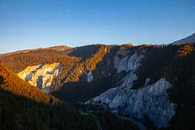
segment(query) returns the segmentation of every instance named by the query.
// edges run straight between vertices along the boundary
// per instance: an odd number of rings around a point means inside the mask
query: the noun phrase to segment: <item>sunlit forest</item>
[[[71,106],[63,103],[58,99],[57,99],[52,96],[47,94],[35,87],[30,86],[29,84],[20,79],[12,72],[2,65],[0,65],[0,123],[1,121],[0,129],[5,130],[44,130],[59,130],[63,129],[72,130],[94,130],[98,129],[97,120],[102,122],[101,127],[106,129],[110,129],[117,130],[121,128],[126,129],[137,129],[137,127],[132,124],[128,121],[125,121],[118,119],[113,115],[111,113],[102,111],[103,112],[93,113],[98,117],[92,117],[88,115],[83,114]]]
[[[150,84],[156,82],[159,78],[164,77],[173,85],[173,88],[169,89],[168,92],[171,102],[177,104],[177,110],[176,114],[170,122],[171,126],[169,129],[184,129],[187,125],[189,129],[193,129],[195,116],[193,113],[195,101],[194,89],[195,83],[195,68],[195,45],[191,44],[177,45],[148,45],[134,46],[130,44],[127,44],[122,46],[117,46],[93,45],[84,47],[72,48],[68,48],[64,50],[59,50],[55,48],[51,48],[21,52],[5,55],[0,58],[1,63],[0,67],[1,99],[1,110],[4,115],[2,119],[5,122],[0,126],[4,129],[22,129],[26,130],[28,126],[31,129],[82,129],[86,130],[97,129],[97,118],[101,123],[103,128],[110,129],[118,129],[123,128],[136,129],[136,126],[132,125],[131,122],[119,119],[110,113],[103,110],[97,111],[94,113],[97,117],[95,118],[85,113],[82,115],[81,111],[85,106],[78,108],[62,103],[65,102],[73,105],[77,103],[86,101],[91,98],[115,86],[120,84],[119,81],[125,76],[126,72],[122,72],[118,75],[114,68],[110,67],[113,63],[113,55],[116,55],[118,50],[128,51],[132,53],[136,50],[137,52],[145,50],[145,55],[140,67],[136,72],[139,78],[134,82],[133,89],[137,89],[143,87],[146,78],[150,78]],[[25,82],[17,77],[15,73],[19,72],[29,65],[33,65],[57,62],[62,64],[61,73],[58,78],[54,81],[58,86],[51,92],[52,96]],[[85,71],[93,71],[93,74],[97,75],[94,81],[89,83],[85,81]],[[151,129],[156,128],[151,124]],[[92,51],[85,51],[89,49]]]

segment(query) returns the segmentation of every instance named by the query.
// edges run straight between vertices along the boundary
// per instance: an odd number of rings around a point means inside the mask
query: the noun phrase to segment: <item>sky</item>
[[[4,53],[19,50],[35,48],[41,48],[58,45],[65,45],[73,47],[99,43],[106,44],[119,44],[132,43],[137,45],[150,43],[157,44],[166,44],[185,37],[195,32],[195,0],[0,0],[0,53]]]

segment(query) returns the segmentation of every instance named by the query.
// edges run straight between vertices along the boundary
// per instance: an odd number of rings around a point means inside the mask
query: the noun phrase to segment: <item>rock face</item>
[[[108,107],[113,111],[125,114],[127,114],[132,117],[134,117],[140,119],[144,119],[144,115],[148,117],[154,122],[156,126],[161,127],[167,127],[168,125],[168,121],[173,117],[175,113],[174,104],[170,103],[169,100],[166,90],[171,87],[172,87],[170,83],[164,79],[163,78],[151,85],[146,86],[143,88],[137,90],[133,90],[132,91],[131,86],[125,88],[123,87],[119,87],[110,89],[104,93],[98,96],[87,102],[88,103],[102,105],[106,107]]]
[[[47,92],[49,92],[62,100],[74,104],[79,103],[83,103],[99,104],[115,113],[120,117],[124,117],[123,113],[131,119],[137,118],[145,124],[153,122],[157,127],[165,127],[170,125],[170,129],[186,129],[185,126],[187,126],[194,130],[195,113],[194,115],[195,89],[194,90],[195,81],[195,61],[195,44],[176,45],[172,44],[170,45],[142,45],[138,46],[126,45],[111,45],[107,46],[103,45],[95,45],[73,48],[57,47],[45,49],[28,50],[0,55],[0,62],[16,73],[20,72],[18,75],[23,79],[35,86],[40,88]],[[194,38],[193,34],[189,39]],[[174,105],[170,102],[173,102],[177,105]]]
[[[124,78],[123,77],[122,82],[120,86],[113,88],[110,89],[96,97],[86,102],[88,104],[95,104],[102,105],[103,107],[111,109],[114,112],[125,114],[138,119],[144,119],[146,115],[150,120],[152,120],[157,127],[167,127],[168,125],[169,120],[173,117],[175,113],[175,109],[173,104],[169,102],[169,98],[167,94],[167,89],[172,87],[172,85],[164,78],[162,78],[153,84],[148,85],[150,79],[146,79],[146,82],[144,87],[139,89],[132,89],[133,85],[133,82],[138,78],[135,73],[141,64],[141,61],[144,56],[144,52],[140,54],[139,55],[136,51],[133,55],[127,55],[127,52],[126,52],[122,54],[119,50],[120,57],[120,59],[118,55],[116,55],[114,63],[118,73],[124,71],[128,72]]]
[[[92,72],[93,71],[89,71],[87,74],[87,82],[89,82],[93,81],[93,77],[94,79]]]
[[[29,66],[21,72],[19,73],[18,74],[19,77],[24,80],[28,82],[32,85],[37,87],[43,90],[48,93],[53,87],[56,87],[53,85],[53,81],[59,74],[60,69],[61,65],[58,63],[55,63],[51,64],[46,64],[31,66]]]
[[[115,57],[114,60],[114,65],[117,70],[118,74],[119,73],[123,71],[127,71],[126,72],[130,71],[134,71],[140,66],[140,62],[143,57],[143,55],[142,54],[138,54],[136,51],[133,55],[128,55],[128,52],[124,51],[119,51]]]

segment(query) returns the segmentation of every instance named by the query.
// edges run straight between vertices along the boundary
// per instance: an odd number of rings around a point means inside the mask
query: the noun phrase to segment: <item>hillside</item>
[[[116,130],[121,128],[126,129],[137,129],[137,127],[133,125],[130,121],[126,121],[120,120],[115,117],[110,113],[105,113],[104,111],[96,113],[96,112],[92,113],[97,116],[95,118],[88,115],[83,115],[75,109],[69,105],[64,104],[57,99],[43,92],[37,88],[32,86],[20,79],[12,72],[5,68],[4,66],[0,65],[0,123],[1,121],[0,129],[5,130],[35,130],[33,129],[40,130],[44,129],[47,130],[59,130],[63,129],[74,130],[89,130],[93,129],[96,130],[97,128],[96,119],[102,124],[100,124],[102,128],[111,129]],[[109,121],[105,124],[104,121]]]
[[[99,120],[101,124],[102,129],[106,129],[108,130],[110,129],[117,130],[121,128],[124,129],[133,130],[137,130],[137,127],[134,125],[129,121],[125,121],[117,119],[116,117],[111,114],[103,112],[96,113],[94,114],[98,117],[94,118],[89,115],[83,115],[75,110],[74,108],[68,105],[56,105],[50,106],[52,105],[41,104],[20,96],[14,95],[1,89],[0,90],[0,116],[1,114],[0,123],[1,121],[0,129],[3,130],[38,130],[59,130],[63,129],[72,130],[98,130],[96,122],[96,120]]]
[[[195,33],[193,33],[193,34],[180,40],[175,41],[171,44],[180,44],[193,43],[194,45],[195,41]]]
[[[193,113],[195,101],[194,89],[195,61],[195,45],[191,44],[149,45],[134,46],[130,44],[119,46],[115,45],[111,46],[101,45],[98,44],[73,48],[55,50],[49,48],[40,50],[31,51],[27,53],[13,54],[8,54],[1,57],[0,61],[10,69],[19,74],[25,74],[22,79],[26,80],[31,73],[33,77],[28,81],[35,83],[34,87],[47,86],[46,83],[52,82],[51,88],[48,92],[63,101],[72,104],[80,104],[97,105],[106,110],[115,113],[135,119],[144,124],[149,128],[154,129],[180,129],[184,130],[187,125],[189,130],[194,129],[195,116]],[[61,66],[58,75],[55,75],[56,67],[51,67],[56,63]],[[40,80],[41,78],[45,80]]]
[[[56,98],[52,96],[45,93],[39,89],[35,87],[34,87],[29,84],[25,82],[21,79],[15,74],[7,69],[7,68],[0,64],[0,75],[2,80],[0,88],[5,91],[7,91],[13,94],[25,97],[26,98],[33,100],[37,102],[48,104],[50,103],[48,102],[52,99],[54,104],[59,103],[61,102]]]

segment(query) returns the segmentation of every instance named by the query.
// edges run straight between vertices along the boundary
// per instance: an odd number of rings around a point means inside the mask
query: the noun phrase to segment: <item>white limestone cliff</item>
[[[174,104],[173,104],[169,102],[169,98],[167,94],[167,89],[172,87],[170,83],[163,78],[162,78],[155,83],[136,90],[134,90],[128,87],[125,88],[123,87],[112,88],[108,90],[104,93],[98,96],[87,102],[88,103],[102,105],[106,107],[108,107],[113,111],[117,111],[120,113],[127,114],[132,117],[134,117],[140,119],[144,119],[145,116],[149,117],[154,123],[154,124],[160,128],[161,127],[167,127],[168,125],[169,120],[174,116],[175,112]]]
[[[22,79],[28,82],[32,85],[37,87],[43,90],[48,93],[53,87],[54,87],[52,83],[53,83],[53,81],[59,74],[60,69],[61,65],[58,63],[55,63],[51,64],[44,64],[32,66],[29,66],[21,72],[18,73],[18,76]]]
[[[173,86],[164,78],[162,78],[157,81],[153,84],[149,84],[150,79],[148,77],[146,80],[145,84],[142,88],[136,89],[132,89],[133,85],[133,82],[139,78],[135,73],[141,64],[141,61],[144,56],[144,54],[139,54],[136,52],[132,55],[129,56],[127,52],[118,52],[119,55],[120,53],[120,58],[116,54],[114,61],[114,65],[117,70],[118,73],[124,71],[128,72],[126,76],[122,79],[122,82],[120,86],[113,88],[110,89],[96,97],[92,99],[87,101],[86,104],[97,104],[110,109],[114,112],[116,112],[124,114],[139,119],[144,119],[146,115],[150,120],[152,120],[157,127],[167,127],[168,125],[169,120],[174,116],[175,112],[175,105],[171,103],[170,104],[169,98],[167,93],[167,89],[171,88]]]

